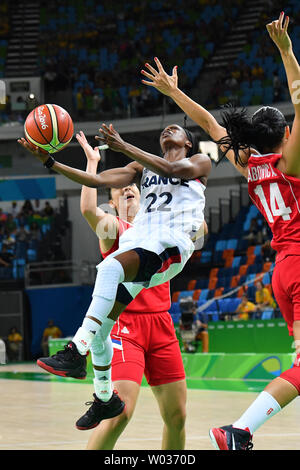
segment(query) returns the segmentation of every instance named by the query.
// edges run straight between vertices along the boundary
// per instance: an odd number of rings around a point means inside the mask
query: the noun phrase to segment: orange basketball
[[[27,117],[24,126],[25,137],[30,143],[50,153],[55,153],[63,149],[72,139],[74,131],[74,127],[72,119],[66,110],[59,106],[54,104],[44,104],[33,109]]]

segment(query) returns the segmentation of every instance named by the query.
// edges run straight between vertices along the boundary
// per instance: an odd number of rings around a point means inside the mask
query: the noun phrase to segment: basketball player
[[[297,356],[292,368],[284,372],[267,386],[241,418],[229,426],[210,429],[210,436],[216,448],[224,450],[244,450],[253,448],[252,435],[264,422],[273,416],[300,394],[300,211],[299,205],[300,195],[300,103],[299,98],[300,68],[293,52],[292,43],[288,34],[289,18],[282,12],[278,20],[266,25],[271,38],[279,50],[286,71],[289,88],[295,112],[292,132],[288,127],[285,118],[277,108],[263,107],[249,118],[246,111],[229,110],[225,112],[223,125],[219,125],[211,114],[180,91],[177,86],[177,71],[175,67],[171,77],[166,74],[157,59],[157,70],[147,64],[150,72],[142,71],[152,82],[142,81],[170,96],[184,111],[218,143],[220,148],[235,167],[247,180],[250,198],[264,216],[273,233],[272,248],[277,251],[276,264],[272,279],[273,290],[280,309],[287,323],[289,334],[294,336]]]
[[[112,449],[131,418],[137,401],[143,374],[145,374],[157,400],[164,423],[162,449],[183,449],[185,444],[185,427],[186,387],[185,374],[179,346],[172,319],[167,311],[170,307],[170,287],[168,282],[156,287],[142,290],[119,317],[111,333],[114,349],[112,364],[112,379],[115,389],[126,403],[126,407],[121,415],[114,418],[102,421],[89,439],[88,449]],[[120,237],[124,231],[131,227],[135,216],[138,211],[140,194],[137,186],[133,184],[124,188],[111,189],[111,203],[119,216],[106,213],[97,206],[97,190],[83,186],[81,193],[81,211],[93,231],[98,234],[101,252],[104,258],[118,249]],[[100,154],[98,148],[93,149],[88,143],[82,131],[76,136],[87,157],[87,166],[86,171],[95,174],[100,160]],[[95,380],[97,380],[97,349],[94,341],[91,347],[92,360],[95,371]],[[97,421],[88,426],[79,429],[89,429],[96,425]]]
[[[47,166],[85,186],[122,188],[135,183],[141,184],[140,208],[135,218],[134,225],[124,232],[119,240],[119,248],[108,256],[99,264],[92,301],[82,324],[71,342],[58,354],[50,358],[43,358],[39,361],[47,366],[49,372],[80,378],[85,377],[86,355],[97,336],[97,370],[103,372],[95,384],[97,400],[97,422],[121,414],[124,408],[124,403],[112,389],[111,372],[111,363],[113,351],[110,333],[120,314],[143,289],[158,286],[170,280],[180,272],[194,251],[194,244],[192,240],[203,236],[203,229],[205,198],[204,191],[211,168],[210,158],[199,153],[199,143],[189,131],[175,124],[167,126],[160,135],[160,145],[164,158],[146,152],[124,141],[112,125],[108,127],[103,123],[98,139],[105,142],[113,151],[122,152],[134,161],[124,167],[104,171],[97,175],[78,170],[56,162],[52,156],[45,156],[38,148],[33,149],[23,138],[18,141]],[[90,417],[88,412],[77,423],[78,427],[88,426]],[[146,315],[144,318],[146,335]]]

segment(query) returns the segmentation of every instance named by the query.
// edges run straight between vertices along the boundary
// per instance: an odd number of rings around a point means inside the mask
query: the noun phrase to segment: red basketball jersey
[[[128,306],[123,313],[156,313],[165,312],[169,310],[171,305],[170,290],[170,282],[165,283],[148,289],[143,289]],[[100,245],[100,251],[104,259],[110,254],[114,252],[118,249],[119,245],[119,237],[128,229],[132,226],[131,224],[119,218],[118,217],[119,225],[119,231],[115,241],[113,245],[109,251],[102,253]]]
[[[265,218],[272,232],[273,238],[271,244],[272,248],[277,251],[277,262],[289,255],[300,255],[300,179],[285,174],[276,168],[282,154],[268,154],[266,155],[251,155],[248,161],[248,187],[249,195],[252,201]]]

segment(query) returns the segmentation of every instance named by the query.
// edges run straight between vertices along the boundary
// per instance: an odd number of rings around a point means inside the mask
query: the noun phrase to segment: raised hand
[[[92,147],[88,142],[85,135],[81,130],[77,135],[76,133],[76,138],[78,142],[84,151],[87,159],[91,161],[95,161],[98,162],[101,160],[101,156],[98,147],[92,148]]]
[[[292,43],[287,31],[289,23],[289,17],[287,16],[284,21],[284,12],[281,12],[279,19],[270,23],[266,25],[266,27],[271,38],[281,52],[289,52],[292,48]]]
[[[122,152],[125,148],[125,144],[124,140],[120,137],[119,133],[115,130],[112,124],[109,125],[109,128],[106,124],[102,124],[102,128],[99,129],[99,133],[100,132],[102,136],[100,137],[95,135],[95,139],[100,141],[103,142],[108,145],[110,149],[116,152]]]
[[[172,75],[168,75],[165,71],[163,67],[158,58],[154,58],[157,68],[157,70],[148,63],[145,64],[149,71],[150,72],[143,70],[140,72],[152,81],[141,80],[146,85],[151,86],[155,88],[163,94],[169,96],[170,96],[175,89],[177,89],[178,80],[177,71],[177,66],[173,67]]]

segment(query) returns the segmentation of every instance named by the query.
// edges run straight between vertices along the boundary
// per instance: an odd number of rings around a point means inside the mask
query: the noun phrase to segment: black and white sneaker
[[[210,429],[209,434],[211,440],[214,447],[218,450],[252,450],[253,446],[252,440],[252,436],[250,432],[247,427],[245,430],[236,428],[231,425],[218,428],[214,428]]]
[[[45,358],[41,358],[37,360],[37,364],[48,372],[58,376],[67,377],[77,378],[82,380],[86,378],[86,356],[81,355],[78,351],[76,346],[72,341],[65,345],[63,350],[58,351],[57,353],[50,357]]]
[[[91,405],[87,412],[76,422],[77,429],[82,430],[86,430],[91,429],[97,426],[103,419],[107,419],[115,417],[122,413],[123,409],[124,411],[125,404],[119,397],[116,391],[114,391],[112,396],[109,401],[105,402],[101,400],[93,393],[94,401],[92,402],[86,402],[86,405]]]

